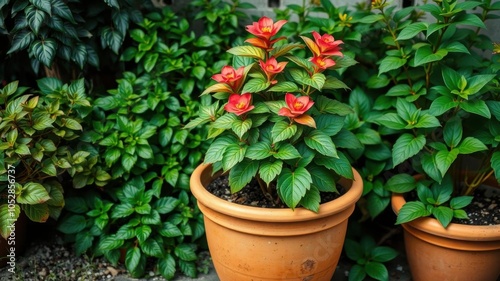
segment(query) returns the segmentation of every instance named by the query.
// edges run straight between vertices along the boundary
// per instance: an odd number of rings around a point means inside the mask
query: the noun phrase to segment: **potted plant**
[[[392,193],[392,206],[397,215],[397,224],[402,224],[405,232],[405,243],[408,259],[414,280],[497,280],[500,273],[500,224],[492,225],[463,225],[463,221],[468,217],[465,207],[476,197],[480,195],[477,188],[484,182],[492,178],[495,186],[500,176],[500,155],[497,136],[500,128],[499,101],[499,57],[491,52],[494,45],[490,38],[479,32],[485,28],[484,21],[494,17],[489,12],[500,9],[500,5],[486,1],[439,1],[396,11],[383,0],[372,2],[372,8],[377,12],[367,19],[388,32],[380,36],[386,46],[385,52],[378,63],[378,73],[373,79],[385,92],[376,99],[376,105],[381,112],[374,122],[379,125],[386,141],[392,143],[392,162],[396,172],[387,182],[386,186]]]
[[[356,141],[356,137],[343,127],[345,116],[353,111],[350,107],[333,98],[336,90],[347,88],[339,78],[338,70],[352,65],[354,61],[341,53],[342,42],[327,34],[312,33],[312,37],[302,36],[303,42],[287,42],[286,38],[277,35],[285,20],[274,22],[271,18],[263,17],[245,28],[253,35],[245,41],[249,44],[231,48],[228,52],[234,55],[233,65],[223,67],[221,73],[212,77],[217,83],[207,88],[201,95],[213,93],[214,103],[202,106],[198,117],[186,125],[188,129],[208,122],[208,137],[213,140],[205,156],[204,163],[193,172],[189,185],[203,213],[209,249],[220,280],[329,280],[333,274],[341,252],[346,230],[347,220],[362,192],[362,180],[340,148],[345,144]],[[230,192],[242,200],[248,197],[253,187],[260,196],[255,201],[267,201],[268,207],[242,205],[222,199],[207,190],[211,183],[221,179],[221,174],[226,175]],[[324,203],[322,196],[340,193],[337,199]],[[313,55],[307,60],[305,46]]]

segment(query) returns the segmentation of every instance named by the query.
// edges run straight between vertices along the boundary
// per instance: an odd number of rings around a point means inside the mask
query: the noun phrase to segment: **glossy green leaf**
[[[400,32],[396,40],[401,41],[403,40],[414,39],[417,34],[426,30],[429,24],[425,22],[417,22],[408,25],[400,31]]]
[[[37,59],[46,66],[50,68],[55,57],[57,48],[57,44],[56,41],[50,38],[46,38],[48,39],[42,40],[44,41],[36,40],[31,44],[30,49],[30,53]]]
[[[245,161],[247,162],[242,162],[235,165],[231,170],[229,174],[229,184],[231,189],[231,193],[237,192],[247,185],[255,176],[257,172],[260,164],[256,161]]]
[[[369,276],[377,280],[388,280],[389,278],[389,274],[387,268],[382,263],[378,262],[368,261],[365,266],[365,270],[368,275]]]
[[[436,165],[442,176],[444,176],[450,167],[451,165],[456,159],[459,153],[459,148],[455,148],[450,151],[442,150],[437,152],[435,156]]]
[[[331,138],[319,130],[314,130],[304,138],[304,140],[307,146],[319,152],[320,154],[325,156],[338,158],[337,149]]]
[[[393,165],[396,166],[401,163],[420,152],[426,144],[426,140],[424,135],[413,136],[413,135],[405,133],[398,138],[394,144],[392,156],[393,160]]]
[[[391,177],[387,182],[385,186],[386,189],[392,192],[400,193],[404,193],[408,192],[412,190],[416,187],[416,180],[411,176],[407,174],[401,173],[402,174],[397,174]]]
[[[405,203],[401,209],[400,210],[397,217],[396,224],[400,224],[404,223],[409,222],[418,218],[422,217],[426,217],[430,215],[432,215],[431,214],[423,203],[419,201],[411,201],[406,203]]]
[[[453,218],[453,210],[450,208],[443,206],[439,206],[435,208],[434,208],[432,212],[432,215],[440,222],[442,226],[446,228],[449,224]]]
[[[419,66],[433,62],[442,60],[448,53],[449,52],[445,49],[440,49],[435,52],[433,52],[430,45],[426,45],[422,47],[421,47],[416,51],[415,56],[415,66]]]
[[[308,171],[304,168],[299,167],[294,171],[284,168],[278,179],[277,188],[279,193],[285,204],[289,207],[293,209],[297,206],[300,201],[310,187],[312,180],[311,176]]]
[[[277,160],[273,162],[263,162],[260,166],[258,172],[261,179],[268,185],[269,185],[271,181],[275,180],[277,176],[281,173],[283,164],[283,161],[279,160]]]

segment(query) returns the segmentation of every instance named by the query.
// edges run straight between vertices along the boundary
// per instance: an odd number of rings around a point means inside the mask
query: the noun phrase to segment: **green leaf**
[[[422,114],[418,119],[418,120],[414,126],[416,128],[431,128],[440,127],[441,125],[439,121],[436,117],[429,114]]]
[[[382,263],[378,262],[368,261],[365,265],[365,270],[368,275],[369,276],[377,280],[389,280],[389,276],[387,268]]]
[[[411,201],[406,203],[405,203],[402,208],[401,208],[397,217],[396,224],[400,224],[412,221],[418,218],[430,216],[431,214],[423,203],[419,201]]]
[[[41,9],[36,8],[32,6],[28,6],[25,11],[26,17],[28,24],[33,32],[37,35],[39,31],[47,15],[48,14]],[[50,8],[50,3],[49,6]]]
[[[23,204],[29,204],[31,205],[44,203],[50,199],[50,197],[47,191],[42,184],[31,182],[27,182],[23,187],[20,194],[18,194],[16,199],[18,203]]]
[[[322,90],[323,86],[326,82],[326,78],[324,74],[320,73],[316,73],[311,76],[308,73],[308,72],[302,69],[291,69],[290,72],[291,75],[294,80],[301,84],[307,85],[319,90]]]
[[[5,239],[7,239],[14,230],[10,227],[11,223],[17,220],[20,214],[21,210],[20,206],[16,204],[10,206],[7,204],[3,204],[1,205],[0,206],[0,235]]]
[[[148,225],[142,225],[135,228],[135,234],[139,242],[142,243],[148,239],[152,232],[152,230],[150,226]]]
[[[165,258],[160,258],[158,261],[158,268],[160,273],[165,279],[170,280],[174,278],[176,271],[176,263],[174,258],[169,254],[164,257]]]
[[[153,206],[160,214],[165,214],[169,213],[175,209],[181,202],[177,199],[172,197],[162,197],[155,201],[155,202]]]
[[[256,93],[262,91],[263,91],[269,87],[271,83],[263,79],[258,78],[254,78],[247,81],[244,85],[242,91],[244,93],[248,92],[251,93]]]
[[[469,154],[474,153],[479,151],[488,150],[487,146],[482,142],[480,140],[473,137],[466,137],[458,147],[460,155],[461,154]]]
[[[442,96],[437,98],[433,101],[432,102],[430,106],[429,111],[430,114],[435,116],[439,116],[445,113],[449,110],[459,105],[459,102],[454,100],[453,98],[446,96]]]
[[[236,56],[240,56],[249,57],[257,59],[264,60],[265,58],[265,54],[263,50],[263,49],[252,46],[237,46],[228,50],[227,52],[232,54]]]
[[[443,206],[439,206],[434,208],[433,207],[432,215],[440,222],[442,226],[446,228],[449,224],[453,218],[453,211],[451,208]]]
[[[366,272],[363,266],[362,266],[358,264],[354,264],[351,268],[349,272],[349,275],[348,280],[351,281],[356,281],[365,280],[366,276]]]
[[[455,148],[459,144],[462,139],[463,132],[462,123],[460,118],[453,118],[449,120],[448,120],[444,127],[443,138],[448,147],[453,148]]]
[[[165,222],[161,225],[163,226],[158,230],[160,234],[161,235],[165,237],[176,237],[181,236],[183,235],[180,229],[174,224],[170,222]]]
[[[159,244],[157,240],[152,238],[148,238],[145,242],[140,244],[141,249],[144,253],[145,254],[151,257],[162,258],[164,254],[164,252],[163,247]]]
[[[245,158],[246,157],[253,160],[262,160],[266,158],[271,156],[271,146],[269,143],[263,142],[259,142],[249,146],[246,152]]]
[[[429,24],[425,22],[417,22],[408,25],[400,31],[400,32],[396,40],[401,41],[403,40],[414,39],[416,35],[425,30],[427,30],[427,28]]]
[[[387,182],[385,186],[386,189],[392,192],[400,193],[404,193],[408,192],[412,190],[416,187],[416,183],[415,179],[411,176],[407,174],[401,173],[402,174],[397,174],[391,177]]]
[[[278,179],[277,188],[280,195],[286,205],[291,208],[294,209],[298,204],[305,194],[310,188],[312,182],[312,178],[308,171],[304,167],[299,167],[293,172],[288,168],[283,170]]]
[[[31,44],[35,38],[35,35],[27,29],[23,29],[16,33],[15,33],[11,43],[11,46],[6,54],[10,54],[19,51],[23,50]]]
[[[337,191],[335,178],[333,176],[330,170],[327,169],[323,167],[317,166],[318,167],[314,167],[314,169],[310,169],[310,172],[312,180],[313,185],[320,191],[323,192],[335,192]]]
[[[77,256],[80,255],[88,250],[92,245],[94,238],[89,232],[79,232],[76,234],[75,241],[75,253]]]
[[[249,183],[255,176],[257,172],[260,164],[256,161],[246,161],[237,164],[232,168],[229,174],[229,183],[231,190],[231,194],[239,191]]]
[[[481,100],[464,100],[459,104],[462,109],[467,112],[479,115],[488,119],[492,118],[491,117],[491,113],[485,101]]]
[[[265,162],[260,165],[259,170],[259,175],[260,177],[267,185],[274,180],[281,173],[283,164],[283,161],[279,160],[277,160],[273,162]]]
[[[421,47],[415,52],[415,58],[414,60],[415,66],[420,66],[428,63],[442,60],[448,53],[449,52],[445,49],[440,49],[435,52],[433,52],[430,45],[425,45]]]
[[[407,61],[408,60],[398,57],[388,56],[383,58],[380,62],[379,71],[378,73],[379,75],[383,73],[388,72],[392,70],[397,69],[405,65]]]
[[[494,152],[491,158],[491,166],[495,174],[495,178],[500,178],[500,151],[495,151],[497,152]]]
[[[81,215],[72,215],[64,217],[58,224],[57,229],[63,233],[68,234],[73,234],[78,233],[83,230],[85,229],[87,223],[85,217]]]
[[[55,57],[57,48],[57,44],[56,41],[50,38],[48,38],[44,40],[43,41],[39,40],[34,41],[31,46],[30,49],[30,54],[31,54],[38,60],[44,64],[45,66],[50,68]]]
[[[435,156],[436,165],[442,176],[444,177],[444,176],[450,167],[456,159],[459,153],[459,148],[455,148],[450,151],[442,150],[438,151]]]
[[[181,260],[188,261],[193,261],[197,260],[197,256],[194,247],[191,246],[186,244],[179,244],[174,250],[175,255],[179,257]]]
[[[294,82],[286,81],[284,82],[279,82],[269,89],[267,90],[270,92],[294,92],[298,91],[298,87]]]
[[[222,163],[224,171],[230,170],[232,168],[243,160],[246,153],[246,150],[247,146],[241,147],[237,144],[235,143],[231,143],[233,144],[228,145],[225,150],[223,154]]]
[[[341,152],[338,153],[339,158],[325,157],[316,157],[314,162],[336,172],[339,175],[343,177],[348,179],[352,179],[354,178],[352,170],[352,167],[348,158]]]
[[[139,247],[137,246],[130,248],[127,251],[125,258],[125,264],[127,268],[128,271],[135,271],[138,266],[140,262],[141,258],[141,251]]]
[[[330,157],[338,158],[336,147],[331,138],[319,130],[314,130],[308,135],[304,139],[307,146],[317,151],[322,155]]]
[[[248,132],[252,126],[252,119],[248,118],[244,119],[246,120],[236,119],[232,121],[231,127],[234,133],[240,138],[242,138],[244,134]]]
[[[294,137],[297,131],[297,127],[295,124],[291,124],[283,121],[280,121],[276,122],[272,129],[272,135],[273,143],[276,143]]]
[[[450,207],[453,209],[461,209],[469,205],[472,201],[474,197],[472,196],[458,196],[460,197],[455,197],[450,200]]]
[[[155,53],[151,54],[146,54],[144,62],[144,68],[147,73],[151,72],[155,66],[157,62],[159,55],[158,53]]]
[[[375,247],[371,252],[371,257],[373,261],[383,263],[391,260],[398,256],[398,252],[394,249],[386,246],[378,246],[380,247]],[[378,279],[381,280],[385,280],[383,279]]]
[[[99,246],[98,246],[100,250],[105,251],[110,251],[115,249],[119,249],[124,243],[124,240],[122,239],[117,239],[117,236],[115,235],[110,235],[101,240],[100,239]]]
[[[47,115],[39,115],[33,119],[33,129],[40,131],[48,128],[52,128],[54,120],[52,119]]]
[[[406,126],[405,121],[401,118],[400,118],[398,114],[394,113],[387,113],[375,119],[375,122],[379,123],[391,129],[397,130],[404,129]]]
[[[384,19],[384,16],[381,14],[374,14],[372,15],[368,15],[363,17],[358,21],[361,23],[371,24]]]
[[[392,150],[393,165],[394,167],[420,152],[426,144],[426,140],[424,135],[419,135],[415,138],[412,134],[405,133],[398,138],[395,143]]]

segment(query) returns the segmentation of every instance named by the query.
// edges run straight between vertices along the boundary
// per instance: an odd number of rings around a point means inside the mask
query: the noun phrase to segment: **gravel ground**
[[[49,226],[43,225],[32,229],[33,226],[29,228],[30,237],[28,238],[30,242],[24,254],[17,257],[16,266],[16,272],[13,274],[7,271],[8,267],[0,268],[0,281],[46,281],[50,280],[65,281],[100,281],[104,280],[121,281],[165,281],[165,279],[150,271],[144,279],[134,279],[129,277],[123,265],[113,266],[103,258],[97,258],[84,255],[76,256],[71,248],[64,244],[62,238]],[[387,264],[390,275],[390,281],[410,281],[410,277],[404,253],[401,233],[396,231],[387,241],[390,246],[400,250],[401,254],[394,260]],[[208,253],[203,253],[204,257],[202,263],[207,274],[200,274],[198,278],[194,279],[178,275],[174,281],[219,281],[212,267]],[[348,281],[348,271],[354,263],[342,255],[332,281]]]

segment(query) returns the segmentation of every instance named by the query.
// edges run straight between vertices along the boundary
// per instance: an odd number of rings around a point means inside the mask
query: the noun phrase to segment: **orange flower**
[[[252,96],[250,93],[246,93],[241,95],[235,94],[231,94],[229,97],[228,102],[224,107],[224,109],[228,112],[235,113],[233,114],[239,115],[238,116],[247,112],[253,109],[254,107],[255,106],[251,105]]]
[[[309,60],[316,66],[317,71],[319,69],[324,70],[335,65],[336,64],[334,60],[328,58],[320,57],[314,57]]]
[[[286,93],[285,97],[285,101],[288,107],[284,107],[279,110],[278,115],[285,116],[290,118],[296,122],[305,125],[315,128],[316,124],[313,118],[305,113],[308,110],[313,106],[314,102],[307,96],[296,97],[290,93]]]
[[[269,41],[271,37],[272,37],[277,34],[277,33],[281,28],[287,21],[285,20],[280,20],[275,23],[274,23],[272,19],[264,16],[260,18],[258,22],[254,22],[252,25],[248,25],[246,26],[246,30],[250,33],[258,37],[266,40]]]
[[[315,31],[312,32],[312,33],[316,43],[319,48],[320,54],[324,56],[338,56],[342,57],[343,55],[340,51],[340,44],[343,44],[343,41],[339,40],[335,40],[333,36],[328,34],[321,35]]]
[[[243,81],[244,68],[243,66],[239,68],[236,71],[233,67],[229,66],[224,66],[222,69],[220,74],[216,74],[212,76],[212,79],[218,82],[219,83],[225,83],[229,85],[233,90],[234,92],[238,92],[241,85]]]
[[[278,63],[276,59],[272,57],[265,62],[261,60],[259,63],[261,68],[265,73],[268,79],[268,81],[274,84],[274,83],[277,82],[272,80],[275,75],[282,72],[286,66],[287,62],[280,62]]]

